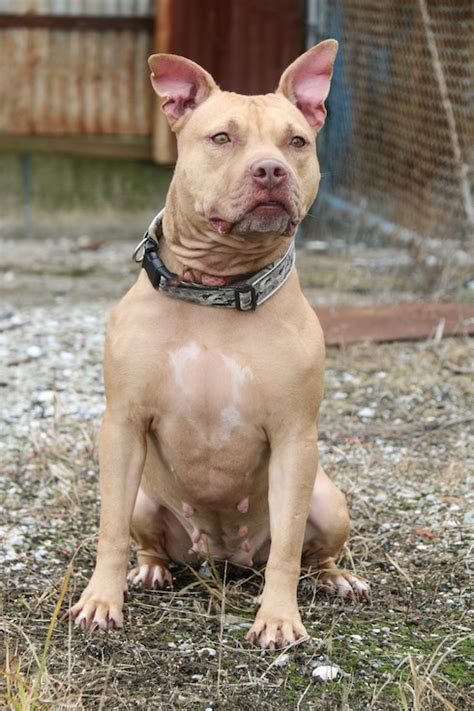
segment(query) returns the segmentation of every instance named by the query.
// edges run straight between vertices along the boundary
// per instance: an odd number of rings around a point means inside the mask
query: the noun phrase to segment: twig
[[[311,682],[310,682],[305,689],[298,700],[296,708],[296,711],[299,711],[302,702],[308,691],[312,685]]]
[[[389,561],[393,566],[399,573],[401,577],[405,579],[411,588],[414,588],[413,583],[411,579],[406,572],[402,569],[400,567],[388,554],[389,553],[385,553],[386,556]]]
[[[306,638],[299,638],[285,647],[281,649],[280,654],[274,659],[272,661],[261,675],[258,677],[257,682],[262,682],[265,678],[270,670],[274,667],[278,665],[279,660],[291,649],[302,644],[307,642],[309,640]]]
[[[216,690],[217,698],[219,706],[221,706],[221,691],[220,687],[221,685],[222,663],[223,637],[224,632],[225,616],[226,593],[227,571],[227,561],[225,561],[223,578],[222,583],[222,592],[220,616],[219,642],[218,653],[217,685]]]

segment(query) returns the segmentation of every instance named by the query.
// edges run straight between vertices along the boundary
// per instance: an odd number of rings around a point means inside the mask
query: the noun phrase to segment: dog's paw
[[[318,582],[333,595],[337,595],[346,600],[352,601],[361,600],[367,602],[371,601],[370,587],[368,583],[354,574],[347,571],[336,568],[319,571],[318,575]]]
[[[89,585],[84,591],[79,601],[66,612],[62,619],[73,619],[76,625],[82,628],[94,630],[99,629],[114,629],[123,627],[123,617],[122,613],[123,603],[123,591],[120,592],[120,596],[116,598],[95,592]]]
[[[172,577],[170,572],[166,566],[162,564],[143,564],[138,567],[133,568],[128,575],[127,578],[134,586],[139,586],[145,588],[157,589],[172,588]]]
[[[264,649],[274,650],[289,646],[299,640],[308,639],[308,635],[302,623],[298,611],[293,615],[276,615],[265,612],[261,607],[253,625],[247,634],[246,639]]]

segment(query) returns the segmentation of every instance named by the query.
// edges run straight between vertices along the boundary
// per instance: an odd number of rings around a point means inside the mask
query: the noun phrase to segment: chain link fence
[[[363,235],[405,245],[425,254],[436,251],[436,244],[457,244],[464,252],[472,239],[474,224],[473,194],[474,172],[474,3],[470,0],[401,0],[395,3],[375,0],[307,0],[307,41],[308,47],[327,37],[336,37],[340,44],[328,106],[329,120],[320,138],[319,151],[323,176],[319,197],[312,210],[314,217],[306,228],[306,236],[325,236],[330,219],[332,235],[338,223],[344,239],[361,239]]]

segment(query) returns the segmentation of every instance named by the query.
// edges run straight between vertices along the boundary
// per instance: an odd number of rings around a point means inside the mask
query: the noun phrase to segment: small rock
[[[275,666],[279,667],[284,666],[288,662],[290,658],[290,654],[284,654],[280,656],[273,662],[273,666]]]
[[[341,673],[340,667],[333,665],[322,665],[315,668],[312,672],[312,677],[319,679],[322,681],[331,681],[336,679]]]
[[[465,515],[464,518],[464,525],[469,527],[474,525],[474,510],[468,510]]]
[[[26,352],[29,357],[35,359],[41,357],[42,353],[42,349],[35,345],[32,345],[27,348]]]
[[[15,310],[11,304],[5,304],[5,305],[0,311],[0,319],[11,319],[15,314]]]
[[[55,396],[55,392],[51,390],[43,390],[38,393],[36,397],[36,401],[42,403],[50,403],[54,400]]]
[[[212,657],[216,656],[216,650],[212,648],[208,647],[204,647],[197,651],[200,656],[205,653],[210,657]]]
[[[90,236],[85,234],[78,236],[76,243],[79,248],[84,248],[88,246],[91,240]]]
[[[308,240],[304,245],[307,250],[312,251],[323,252],[327,251],[328,247],[328,243],[324,241],[320,240]]]
[[[72,353],[68,351],[61,351],[59,355],[62,360],[65,361],[71,362],[75,360],[76,356]]]
[[[366,408],[361,408],[358,412],[359,417],[364,418],[373,418],[376,414],[374,409],[369,407],[364,407]]]

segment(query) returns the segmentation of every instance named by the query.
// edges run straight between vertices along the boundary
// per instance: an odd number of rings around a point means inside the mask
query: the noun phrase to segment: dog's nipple
[[[182,507],[182,512],[185,517],[188,518],[192,517],[194,513],[194,509],[190,504],[183,502]]]
[[[249,498],[247,497],[238,503],[237,508],[237,509],[240,513],[245,514],[248,512],[249,506]]]
[[[247,536],[248,532],[248,527],[244,525],[240,527],[238,533],[239,537],[243,537]]]
[[[194,529],[191,535],[191,541],[195,544],[199,543],[202,537],[202,532],[198,529]]]

